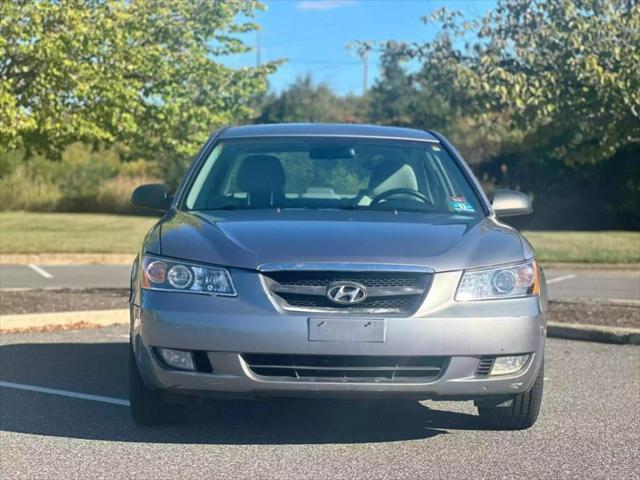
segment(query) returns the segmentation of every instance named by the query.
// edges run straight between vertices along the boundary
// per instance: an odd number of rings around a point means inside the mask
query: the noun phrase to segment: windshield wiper
[[[384,206],[375,207],[360,205],[346,205],[348,206],[332,207],[327,207],[327,209],[344,210],[372,211],[406,212],[429,213],[439,213],[434,209],[429,207],[425,208],[415,207],[417,208],[408,208],[406,207],[398,208],[382,207]]]
[[[198,209],[195,211],[206,211],[227,210],[242,210],[255,209],[254,207],[238,205],[222,205],[217,207],[207,208]]]
[[[195,211],[216,211],[245,210],[334,210],[357,211],[382,211],[395,212],[428,213],[443,213],[431,208],[404,208],[375,207],[360,205],[326,206],[282,206],[260,207],[255,207],[243,205],[222,205],[217,207],[198,209]]]

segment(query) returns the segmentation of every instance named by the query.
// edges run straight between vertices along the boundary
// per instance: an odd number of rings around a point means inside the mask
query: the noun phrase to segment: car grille
[[[429,289],[432,278],[431,274],[423,272],[350,272],[310,271],[274,271],[263,274],[267,288],[282,308],[295,310],[349,313],[392,313],[405,314],[415,312]],[[341,282],[352,282],[363,286],[367,291],[367,297],[360,303],[353,305],[342,305],[334,302],[327,297],[328,286]]]
[[[396,383],[409,382],[413,383],[431,381],[441,375],[446,367],[447,357],[423,356],[355,356],[333,355],[299,355],[277,354],[242,354],[243,359],[253,374],[275,380],[358,382],[391,382]]]

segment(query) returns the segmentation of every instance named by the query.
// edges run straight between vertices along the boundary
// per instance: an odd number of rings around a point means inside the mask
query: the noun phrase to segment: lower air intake
[[[276,354],[243,354],[243,359],[253,374],[275,380],[353,382],[374,382],[411,383],[432,381],[443,373],[446,365],[447,357],[414,356],[353,356],[331,355],[298,355]]]

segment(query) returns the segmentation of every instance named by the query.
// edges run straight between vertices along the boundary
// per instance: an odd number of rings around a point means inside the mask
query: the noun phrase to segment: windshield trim
[[[488,198],[477,178],[473,173],[468,165],[454,146],[441,134],[432,130],[427,130],[427,132],[434,136],[440,141],[440,145],[449,155],[453,159],[454,163],[460,170],[462,174],[467,180],[479,201],[485,217],[491,216],[493,213],[491,203]]]
[[[357,134],[304,134],[286,133],[284,134],[261,134],[221,137],[222,141],[266,138],[264,139],[283,138],[338,138],[343,139],[347,138],[360,139],[368,139],[391,140],[418,142],[441,144],[440,140],[425,138],[418,138],[402,136],[377,135]]]

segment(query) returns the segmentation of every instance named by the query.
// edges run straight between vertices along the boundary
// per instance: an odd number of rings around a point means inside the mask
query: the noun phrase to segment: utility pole
[[[363,96],[366,95],[368,88],[368,65],[369,51],[365,50],[362,55],[363,65]]]
[[[368,61],[370,52],[374,49],[375,42],[371,40],[366,41],[362,41],[354,42],[347,44],[347,49],[354,51],[357,55],[363,62],[363,96],[366,95],[368,88]]]
[[[261,42],[260,29],[256,30],[256,67],[260,67],[261,65]]]

